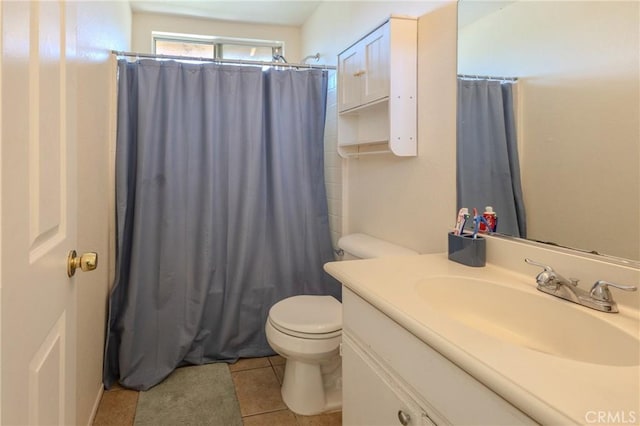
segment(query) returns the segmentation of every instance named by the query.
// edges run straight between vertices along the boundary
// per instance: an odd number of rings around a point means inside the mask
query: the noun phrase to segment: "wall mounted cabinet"
[[[340,84],[339,111],[341,112],[374,102],[389,97],[389,29],[390,24],[386,23],[372,32],[360,41],[339,55]]]
[[[417,20],[413,18],[393,16],[380,26],[338,55],[338,151],[344,157],[355,155],[390,152],[399,156],[417,156]]]

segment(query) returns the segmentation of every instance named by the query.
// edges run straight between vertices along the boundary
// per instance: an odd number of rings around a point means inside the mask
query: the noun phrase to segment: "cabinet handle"
[[[398,419],[403,426],[406,426],[410,424],[411,420],[411,416],[407,413],[401,410],[399,410],[397,415],[398,417]]]
[[[367,72],[363,70],[361,70],[353,74],[354,77],[358,77],[363,75]]]

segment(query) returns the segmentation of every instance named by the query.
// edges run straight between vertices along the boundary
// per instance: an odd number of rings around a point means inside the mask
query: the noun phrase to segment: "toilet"
[[[331,296],[313,295],[298,295],[281,300],[271,307],[265,327],[267,340],[272,349],[286,359],[284,378],[281,390],[283,400],[290,410],[300,415],[310,415],[339,410],[342,404],[341,361],[339,350],[342,332],[342,307],[340,302]],[[343,260],[419,254],[415,251],[363,234],[351,234],[341,238],[337,244],[344,252]]]

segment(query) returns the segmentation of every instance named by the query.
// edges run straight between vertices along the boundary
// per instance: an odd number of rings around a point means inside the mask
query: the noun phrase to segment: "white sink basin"
[[[435,276],[418,281],[416,291],[428,306],[441,314],[480,332],[510,343],[548,354],[581,362],[615,366],[634,366],[640,364],[640,338],[626,332],[607,321],[607,316],[616,314],[593,311],[540,292],[522,290],[490,281],[458,276]]]

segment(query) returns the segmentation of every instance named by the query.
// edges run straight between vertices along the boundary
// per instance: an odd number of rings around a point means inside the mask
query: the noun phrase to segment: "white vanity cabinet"
[[[392,17],[384,23],[338,55],[338,151],[344,157],[356,154],[390,152],[400,156],[417,156],[417,22],[416,18],[400,17]]]
[[[536,424],[533,420],[486,387],[347,288],[343,286],[343,422],[345,426],[464,424],[505,425]]]

